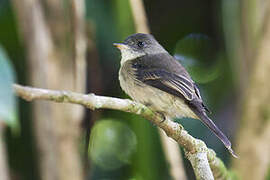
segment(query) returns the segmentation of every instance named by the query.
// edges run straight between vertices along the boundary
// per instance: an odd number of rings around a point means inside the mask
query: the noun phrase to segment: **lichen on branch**
[[[182,126],[182,125],[173,121],[166,119],[164,119],[162,115],[153,111],[149,108],[142,104],[132,101],[128,99],[123,99],[111,97],[100,96],[93,94],[85,94],[77,93],[69,91],[61,91],[44,89],[22,86],[14,83],[14,90],[17,95],[24,99],[28,101],[37,100],[47,100],[56,102],[61,103],[68,103],[79,104],[93,110],[98,109],[110,109],[133,113],[141,116],[150,121],[154,124],[160,128],[164,130],[167,135],[175,140],[180,146],[184,148],[187,157],[190,161],[194,169],[197,179],[205,179],[203,177],[207,177],[206,179],[228,179],[229,172],[224,165],[222,161],[218,158],[213,150],[207,148],[204,142],[191,136]],[[210,166],[212,173],[208,171],[207,166]]]

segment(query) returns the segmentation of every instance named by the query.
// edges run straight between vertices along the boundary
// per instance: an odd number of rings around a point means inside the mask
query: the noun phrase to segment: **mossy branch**
[[[93,94],[85,94],[77,93],[69,91],[60,91],[36,88],[23,86],[14,83],[14,90],[17,95],[26,100],[29,101],[40,99],[41,100],[48,100],[60,103],[68,103],[79,104],[84,106],[92,110],[99,109],[110,109],[123,111],[133,113],[141,116],[148,120],[165,131],[167,135],[177,141],[180,146],[183,147],[186,153],[186,156],[190,161],[194,169],[197,179],[229,179],[229,172],[224,165],[222,161],[218,158],[213,150],[207,148],[204,142],[189,135],[187,131],[178,123],[174,122],[170,120],[164,120],[162,115],[153,111],[147,107],[142,104],[132,101],[128,99],[123,99],[110,97],[100,96]]]

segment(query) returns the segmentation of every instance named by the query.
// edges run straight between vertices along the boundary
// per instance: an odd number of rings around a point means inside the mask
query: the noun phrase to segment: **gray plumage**
[[[122,43],[115,43],[114,45],[118,47],[121,51],[122,56],[121,63],[121,67],[119,73],[119,77],[121,88],[134,100],[148,106],[154,110],[162,114],[169,119],[174,118],[188,117],[192,118],[199,119],[209,128],[214,132],[216,136],[220,139],[232,155],[236,157],[231,147],[231,143],[228,139],[219,129],[207,115],[206,112],[209,111],[203,102],[199,90],[183,66],[177,61],[156,41],[152,35],[139,33],[130,36]]]

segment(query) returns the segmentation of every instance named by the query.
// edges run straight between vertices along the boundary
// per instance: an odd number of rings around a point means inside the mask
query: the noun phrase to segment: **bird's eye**
[[[144,47],[145,43],[141,41],[138,41],[137,46],[140,48]]]

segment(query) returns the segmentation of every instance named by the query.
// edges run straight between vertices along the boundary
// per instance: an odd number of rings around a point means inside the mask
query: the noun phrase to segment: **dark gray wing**
[[[139,64],[139,62],[135,62],[137,63],[134,63],[133,67],[135,71],[136,79],[144,83],[173,95],[182,98],[188,105],[190,101],[194,101],[194,100],[200,104],[201,104],[201,109],[210,112],[203,102],[198,88],[191,78],[189,77],[185,74],[177,74],[169,72],[163,69],[151,68],[145,66],[145,64]]]
[[[231,143],[227,137],[223,133],[214,123],[207,115],[206,111],[210,112],[203,102],[199,90],[194,82],[188,77],[184,74],[177,74],[169,72],[166,70],[162,69],[162,67],[158,68],[152,68],[146,65],[137,61],[131,66],[134,68],[136,79],[144,83],[161,90],[178,97],[182,98],[186,103],[192,110],[202,121],[205,125],[213,131],[218,138],[219,138],[234,157],[238,157],[234,153],[231,147]]]
[[[195,98],[193,96],[197,96],[195,91],[194,84],[194,83],[190,81],[186,78],[183,76],[176,75],[163,70],[155,70],[157,69],[148,70],[136,69],[136,78],[142,82],[159,89],[184,99],[190,101]]]
[[[134,69],[137,80],[147,84],[164,91],[168,93],[184,99],[186,101],[190,101],[194,99],[197,99],[202,102],[199,90],[187,72],[181,64],[176,61],[173,57],[165,53],[160,53],[162,54],[146,55],[138,58],[132,61],[132,68]]]

